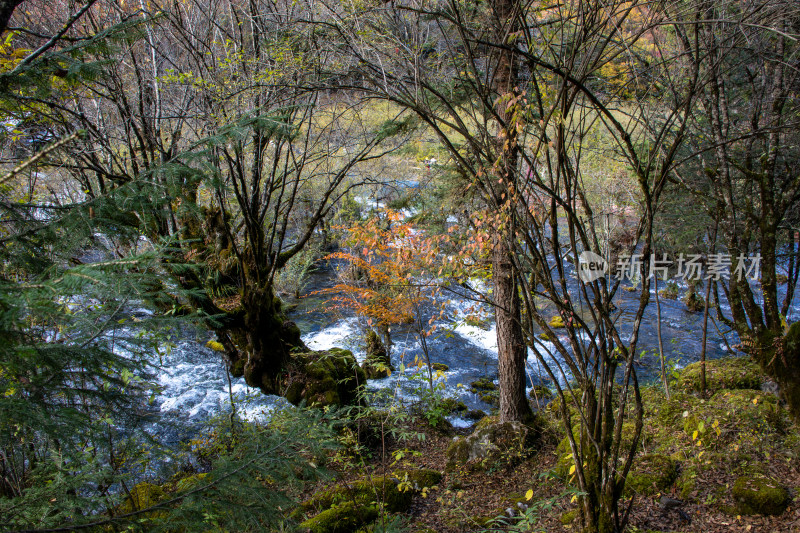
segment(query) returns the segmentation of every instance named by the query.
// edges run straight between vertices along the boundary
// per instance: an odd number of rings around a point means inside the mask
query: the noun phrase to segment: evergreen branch
[[[84,135],[84,130],[79,130],[56,142],[35,155],[29,159],[23,162],[13,169],[0,180],[0,185],[3,185],[12,179],[18,174],[30,166],[35,164],[47,155],[68,143],[78,137]]]
[[[89,523],[55,528],[39,529],[12,530],[7,533],[52,533],[72,531],[86,529],[106,525],[153,511],[166,508],[171,505],[177,503],[194,494],[202,492],[237,474],[257,461],[269,455],[279,449],[288,442],[288,439],[281,441],[271,448],[255,456],[249,461],[235,469],[204,485],[190,490],[175,497],[169,500],[161,502],[146,508],[134,511],[106,519]]]

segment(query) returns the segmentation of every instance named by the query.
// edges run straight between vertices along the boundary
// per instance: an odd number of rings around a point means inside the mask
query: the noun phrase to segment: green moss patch
[[[347,350],[334,348],[326,351],[315,352],[311,351],[294,354],[284,379],[284,395],[291,403],[297,405],[304,399],[309,406],[322,407],[328,405],[351,405],[357,403],[359,392],[366,381],[366,373],[359,367],[353,354]]]
[[[377,507],[373,505],[359,506],[352,502],[347,501],[332,507],[305,521],[300,524],[301,528],[305,528],[312,533],[351,533],[368,523],[372,522],[378,518],[379,514]]]
[[[766,378],[756,363],[745,357],[730,357],[706,361],[706,381],[708,393],[713,393],[723,389],[748,389],[759,390]],[[695,393],[700,392],[701,388],[701,363],[697,362],[689,365],[681,371],[676,384],[678,390]]]
[[[772,433],[782,432],[788,422],[777,404],[777,399],[772,395],[753,390],[720,390],[709,400],[696,405],[691,409],[684,412],[683,429],[697,444],[707,448],[718,449],[734,442],[755,438],[760,439]]]
[[[377,514],[373,515],[371,509],[375,509],[375,514],[382,503],[386,512],[401,512],[407,510],[410,505],[414,493],[413,486],[406,490],[401,490],[398,481],[389,477],[377,477],[372,479],[362,479],[354,482],[348,486],[342,486],[317,492],[312,498],[300,504],[290,515],[294,519],[299,521],[305,519],[302,525],[316,531],[326,532],[333,531],[337,532],[342,530],[336,529],[321,529],[328,526],[331,520],[341,516],[339,512],[331,512],[337,509],[345,508],[351,511],[360,510],[363,519],[373,517],[369,520],[358,522],[357,527],[345,531],[352,531],[374,519]],[[421,473],[418,478],[424,483],[433,476],[429,473]],[[416,477],[415,471],[407,471],[410,477]],[[313,529],[312,525],[320,529]],[[314,518],[308,519],[312,514]]]
[[[143,482],[134,486],[129,495],[117,509],[117,514],[125,514],[149,508],[157,504],[161,501],[165,499],[165,492],[160,486],[145,482]],[[144,518],[156,518],[167,515],[165,511],[155,511],[141,515]]]
[[[731,491],[735,502],[735,509],[738,514],[749,515],[755,514],[764,515],[780,515],[785,511],[790,502],[790,496],[788,490],[776,481],[767,477],[759,476],[742,476],[737,479]]]
[[[416,470],[401,470],[395,471],[393,475],[401,484],[408,482],[416,493],[426,488],[430,488],[438,485],[443,476],[441,472],[431,469],[418,469]]]
[[[625,489],[627,494],[651,495],[666,491],[675,481],[678,475],[677,464],[669,457],[659,454],[649,454],[638,457],[626,480]]]

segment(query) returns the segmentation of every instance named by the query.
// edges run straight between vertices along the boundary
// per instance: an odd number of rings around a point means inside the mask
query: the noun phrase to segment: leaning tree
[[[92,50],[104,67],[103,76],[87,84],[77,80],[46,101],[36,102],[40,125],[55,137],[81,130],[86,134],[64,157],[50,161],[72,175],[71,193],[82,197],[90,211],[96,198],[115,198],[115,204],[91,215],[116,218],[119,224],[136,228],[152,243],[170,242],[160,267],[164,288],[179,287],[181,292],[152,303],[171,313],[200,310],[224,347],[232,370],[266,392],[279,392],[278,377],[294,348],[303,348],[298,329],[288,320],[275,293],[275,276],[316,237],[319,226],[334,213],[338,200],[355,187],[374,178],[359,170],[359,163],[380,155],[376,150],[397,128],[363,116],[361,101],[331,93],[322,68],[333,68],[317,36],[296,23],[308,13],[297,3],[246,3],[214,0],[196,3],[178,2],[96,5],[65,38],[77,39],[133,17],[149,18],[140,28],[139,38]],[[55,22],[43,18],[27,22],[32,29]]]

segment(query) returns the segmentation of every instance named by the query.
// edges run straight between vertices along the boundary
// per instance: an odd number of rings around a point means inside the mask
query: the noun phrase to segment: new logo
[[[609,269],[607,261],[599,255],[593,252],[587,250],[582,252],[579,256],[578,265],[578,276],[583,282],[588,283],[597,280],[607,273]]]

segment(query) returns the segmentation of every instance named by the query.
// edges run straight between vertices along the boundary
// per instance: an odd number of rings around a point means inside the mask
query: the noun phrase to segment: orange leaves
[[[347,308],[367,318],[369,322],[384,326],[412,321],[420,305],[429,298],[430,284],[423,280],[437,260],[439,246],[436,238],[429,237],[403,220],[402,214],[387,210],[381,218],[376,217],[348,228],[339,228],[345,231],[344,243],[351,251],[331,254],[328,258],[342,259],[349,264],[348,275],[334,287],[319,292],[333,295],[330,301],[338,308]]]

